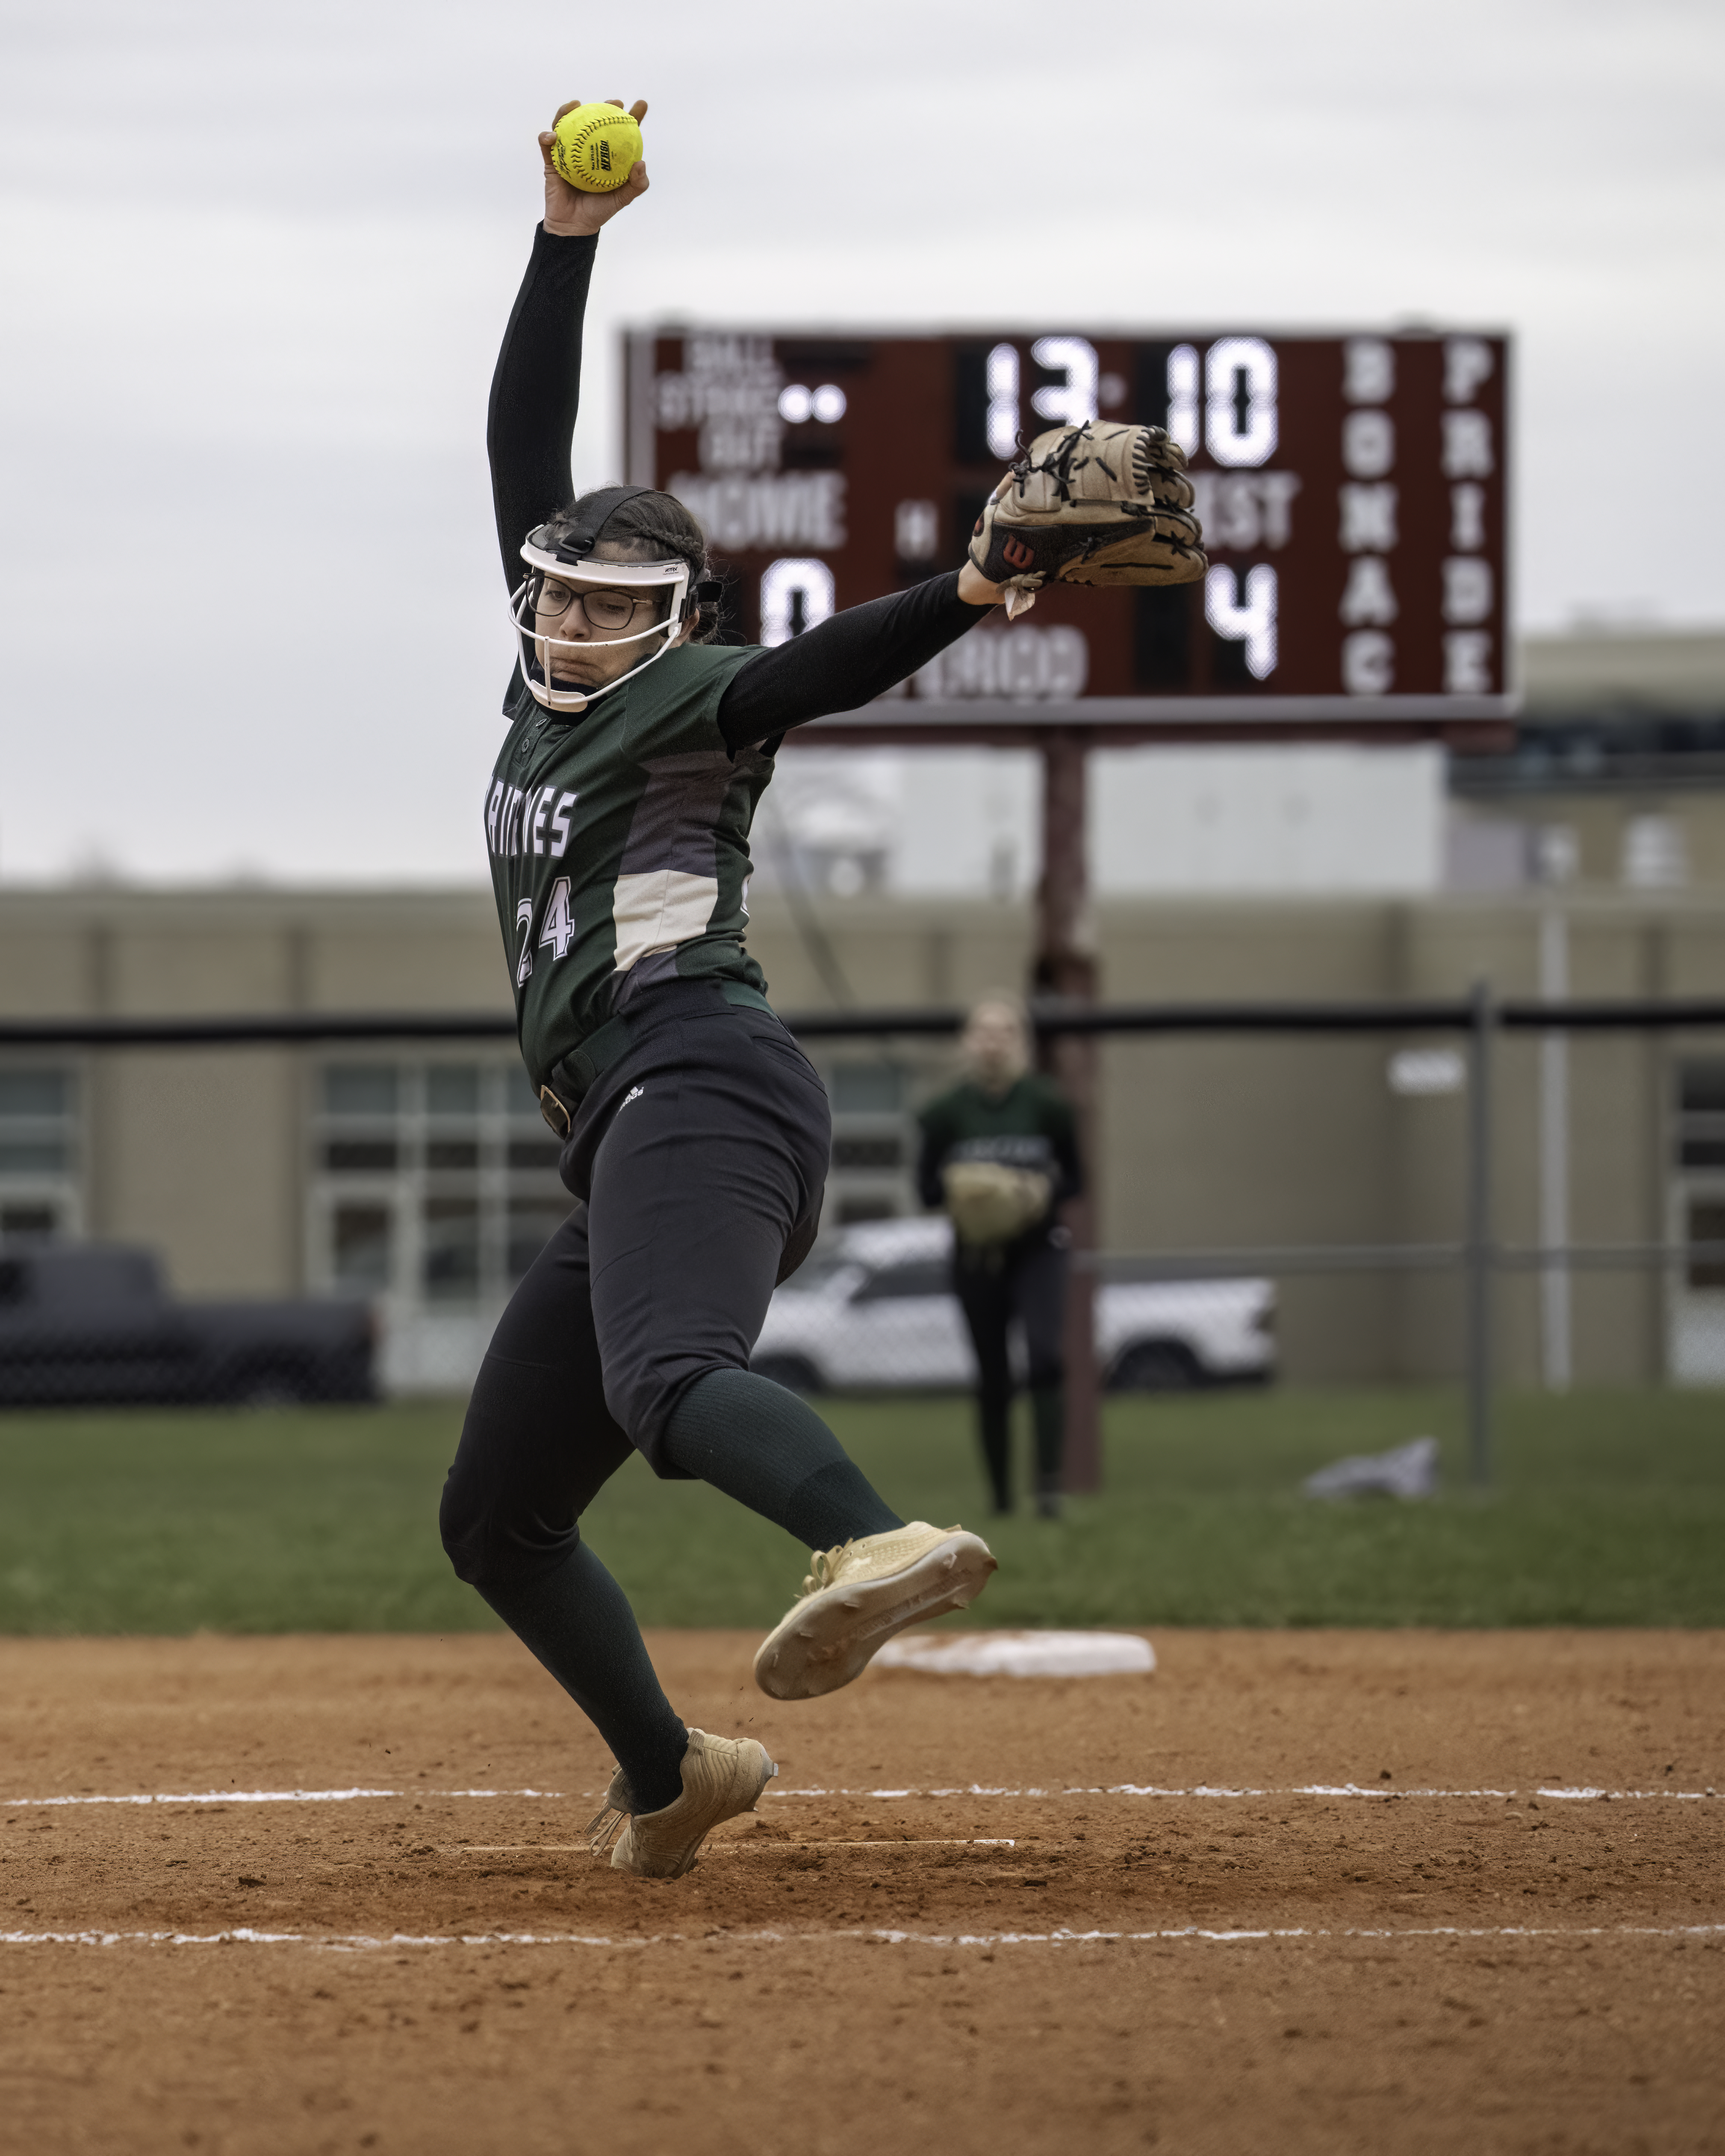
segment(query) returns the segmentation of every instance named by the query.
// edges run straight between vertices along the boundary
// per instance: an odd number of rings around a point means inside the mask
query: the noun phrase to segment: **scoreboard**
[[[779,644],[832,613],[959,564],[979,507],[1024,438],[1096,418],[1161,424],[1187,452],[1211,568],[1198,584],[1135,591],[1047,586],[1017,624],[997,614],[886,699],[818,726],[837,738],[943,738],[1079,722],[1142,739],[1175,733],[1471,733],[1512,715],[1506,562],[1508,339],[1480,333],[1280,335],[1223,330],[1145,335],[1068,331],[933,336],[665,328],[629,334],[626,349],[626,465],[629,480],[674,493],[702,523],[729,583],[727,632],[740,640]]]

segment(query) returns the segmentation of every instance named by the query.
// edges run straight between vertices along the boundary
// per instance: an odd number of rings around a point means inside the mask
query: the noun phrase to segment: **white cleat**
[[[652,1814],[633,1814],[627,1782],[620,1768],[614,1778],[604,1806],[588,1827],[590,1847],[599,1855],[611,1844],[611,1866],[644,1877],[674,1879],[692,1869],[705,1837],[717,1825],[755,1809],[758,1797],[778,1768],[757,1740],[719,1738],[692,1727],[680,1768],[684,1794],[671,1804]]]
[[[753,1662],[756,1681],[763,1691],[779,1701],[814,1697],[835,1691],[855,1679],[887,1640],[915,1622],[968,1605],[983,1589],[998,1563],[980,1537],[958,1527],[942,1529],[916,1521],[900,1528],[854,1540],[829,1552],[812,1553],[813,1568],[796,1603],[762,1644]]]

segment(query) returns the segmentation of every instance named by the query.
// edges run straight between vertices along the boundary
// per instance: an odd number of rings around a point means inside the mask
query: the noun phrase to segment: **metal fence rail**
[[[1048,1037],[1176,1034],[1389,1034],[1408,1031],[1648,1032],[1725,1027],[1725,998],[1492,1001],[1476,998],[1288,1003],[1273,1001],[1086,1004],[1036,1000],[1030,1009],[1034,1031]],[[288,1012],[215,1017],[0,1019],[0,1049],[77,1047],[115,1048],[321,1045],[339,1043],[508,1040],[516,1037],[515,1017],[506,1013]],[[784,1025],[800,1039],[817,1040],[870,1037],[941,1038],[961,1033],[968,1013],[959,1007],[861,1007],[779,1014]]]

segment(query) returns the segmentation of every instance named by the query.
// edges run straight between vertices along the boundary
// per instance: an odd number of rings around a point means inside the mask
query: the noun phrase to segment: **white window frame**
[[[311,1069],[306,1121],[305,1285],[313,1294],[365,1297],[375,1301],[383,1323],[383,1383],[388,1391],[456,1390],[470,1382],[491,1331],[517,1283],[508,1272],[511,1200],[554,1202],[565,1216],[574,1203],[556,1175],[552,1137],[536,1113],[522,1111],[531,1099],[520,1064],[513,1056],[431,1050],[368,1055],[357,1050],[319,1055]],[[478,1209],[477,1274],[471,1294],[433,1295],[425,1276],[430,1240],[426,1231],[427,1204],[440,1196],[474,1199]],[[337,1276],[334,1224],[342,1206],[379,1205],[391,1218],[388,1275],[376,1286]],[[388,1067],[396,1073],[396,1106],[388,1115],[335,1111],[326,1107],[326,1073],[343,1066]],[[430,1074],[439,1066],[478,1071],[478,1106],[473,1116],[435,1115],[429,1106]],[[397,1150],[393,1168],[340,1169],[327,1166],[326,1149],[334,1140],[387,1137]],[[478,1147],[475,1166],[444,1170],[429,1165],[429,1146],[439,1134],[457,1135]],[[526,1142],[546,1150],[543,1164],[511,1166],[510,1146]]]
[[[8,1054],[0,1060],[0,1072],[52,1071],[71,1080],[72,1105],[69,1113],[52,1117],[14,1118],[0,1115],[0,1137],[28,1126],[30,1134],[63,1137],[68,1147],[68,1164],[60,1170],[8,1170],[0,1166],[0,1233],[3,1233],[4,1215],[16,1209],[41,1206],[51,1207],[56,1217],[52,1240],[74,1240],[84,1235],[87,1212],[85,1180],[90,1154],[88,1128],[90,1075],[85,1057],[36,1054]]]

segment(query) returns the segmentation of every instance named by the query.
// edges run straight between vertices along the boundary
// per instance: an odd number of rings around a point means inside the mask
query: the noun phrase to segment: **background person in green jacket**
[[[1054,1083],[1029,1070],[1028,1029],[1024,1006],[1009,993],[991,993],[973,1007],[962,1041],[967,1077],[922,1110],[919,1188],[923,1204],[947,1210],[954,1226],[953,1282],[978,1358],[978,1434],[997,1515],[1013,1510],[1009,1415],[1014,1389],[1008,1335],[1014,1317],[1023,1327],[1034,1436],[1036,1508],[1045,1518],[1059,1515],[1065,1416],[1063,1339],[1069,1235],[1059,1221],[1058,1207],[1083,1187],[1073,1109]]]

